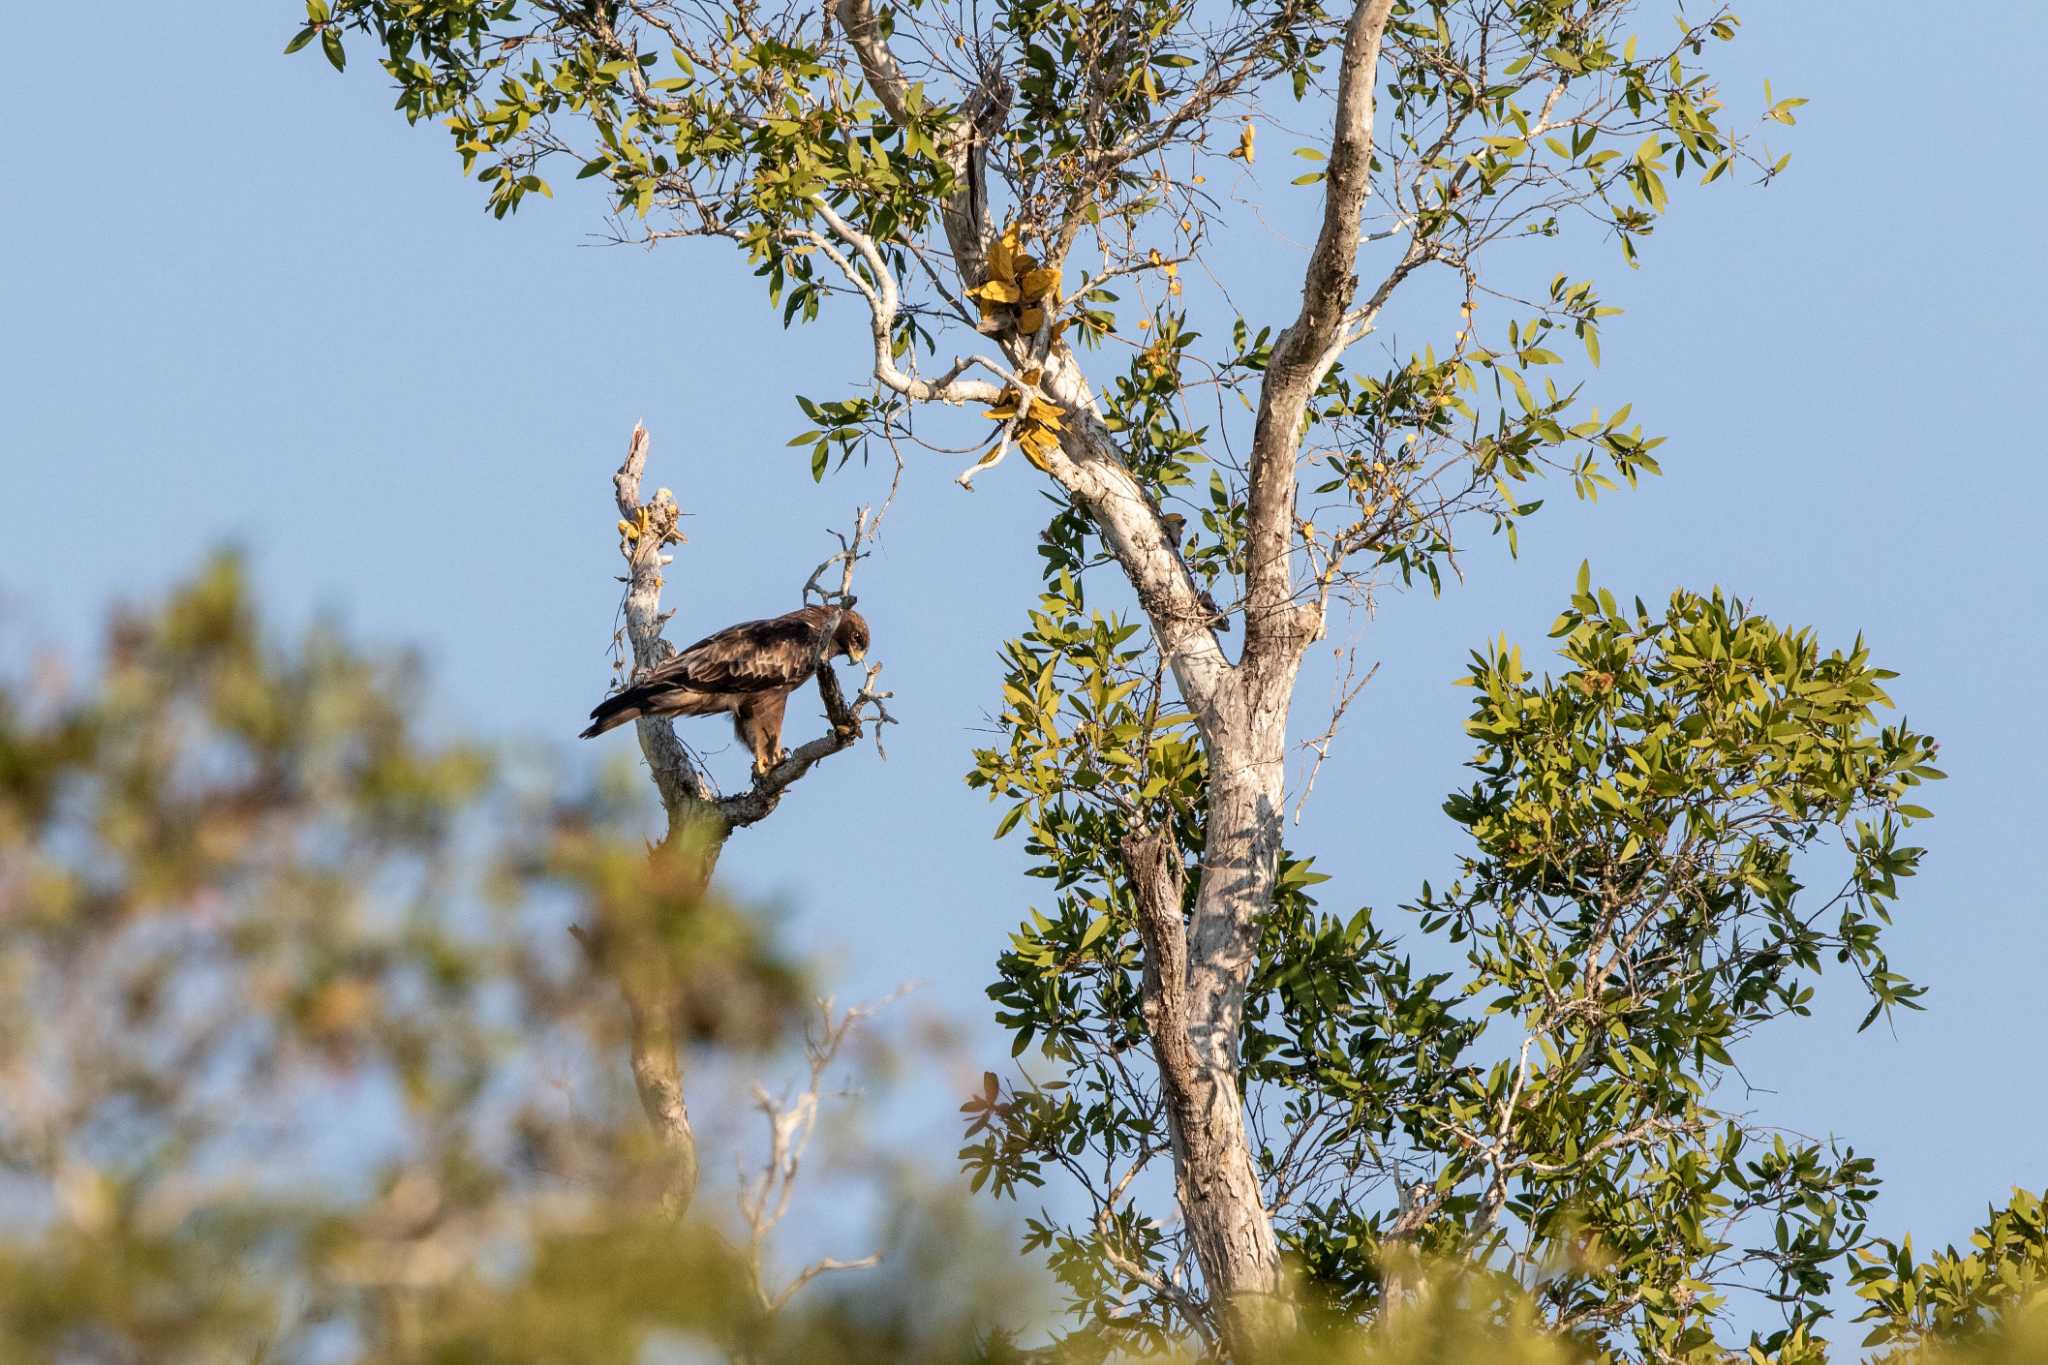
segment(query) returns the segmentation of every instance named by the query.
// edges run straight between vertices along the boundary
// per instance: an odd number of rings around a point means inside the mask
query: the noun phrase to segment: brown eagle
[[[866,621],[850,608],[840,613],[837,627],[827,639],[836,608],[808,606],[776,618],[743,622],[706,637],[643,674],[635,683],[605,699],[591,712],[592,724],[580,734],[587,739],[643,716],[732,714],[737,737],[753,752],[756,776],[774,767],[785,757],[779,739],[787,697],[828,660],[842,654],[856,662],[862,659],[870,641]]]

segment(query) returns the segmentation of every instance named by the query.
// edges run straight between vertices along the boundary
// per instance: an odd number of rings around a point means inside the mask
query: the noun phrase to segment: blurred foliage
[[[699,872],[680,853],[649,854],[629,786],[561,798],[482,747],[425,736],[417,671],[406,658],[363,651],[326,626],[289,640],[261,628],[241,565],[222,556],[152,610],[118,612],[90,677],[71,686],[54,660],[14,660],[0,674],[0,1298],[0,1361],[621,1361],[664,1332],[772,1359],[860,1358],[868,1343],[920,1348],[939,1320],[884,1292],[857,1312],[817,1288],[771,1317],[747,1229],[705,1210],[682,1226],[654,1218],[664,1172],[626,1074],[620,996],[607,972],[662,961],[684,985],[678,1032],[701,1058],[740,1050],[771,1067],[806,1003],[803,978],[749,914],[698,893]]]
[[[1873,1357],[1880,1360],[1917,1359],[2048,1360],[2048,1228],[2041,1196],[2016,1187],[2007,1206],[1991,1210],[1986,1223],[1971,1234],[1968,1252],[1949,1247],[1924,1262],[1915,1257],[1910,1236],[1897,1244],[1882,1238],[1859,1250],[1860,1265],[1852,1275],[1859,1295],[1870,1303],[1859,1320],[1875,1323],[1862,1344],[1886,1348]]]

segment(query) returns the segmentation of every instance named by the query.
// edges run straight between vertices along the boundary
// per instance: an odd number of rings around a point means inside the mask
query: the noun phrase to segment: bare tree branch
[[[668,820],[667,834],[651,856],[689,859],[696,893],[704,894],[729,834],[768,818],[786,790],[824,759],[851,746],[863,736],[868,718],[878,727],[894,722],[884,704],[893,694],[876,688],[882,664],[871,664],[860,692],[848,703],[828,657],[820,656],[815,672],[830,731],[796,749],[741,794],[720,796],[683,746],[668,717],[646,716],[635,722],[640,744]],[[593,964],[615,977],[628,1008],[630,1065],[643,1111],[671,1163],[661,1198],[663,1213],[676,1218],[686,1212],[695,1191],[699,1163],[695,1136],[685,1103],[678,1034],[683,992],[672,963],[660,952],[640,951],[638,942],[614,953],[602,928],[571,927]],[[662,570],[673,561],[665,547],[683,542],[678,503],[666,487],[644,503],[639,496],[651,440],[643,424],[635,424],[626,457],[613,479],[623,554],[630,565],[623,611],[636,672],[655,666],[675,652],[661,634],[670,614],[661,609]],[[850,536],[840,536],[840,550],[812,573],[807,595],[834,564],[841,568],[837,592],[828,596],[841,611],[851,609],[853,572],[880,521],[880,516],[862,507]]]
[[[818,1276],[837,1271],[869,1268],[879,1263],[880,1252],[853,1259],[825,1257],[803,1268],[783,1289],[772,1293],[766,1288],[764,1265],[768,1241],[788,1212],[826,1091],[826,1074],[855,1029],[906,993],[906,987],[881,1000],[851,1008],[835,1018],[831,999],[817,1001],[817,1021],[804,1035],[809,1074],[803,1090],[778,1100],[757,1086],[753,1098],[769,1129],[769,1149],[758,1174],[748,1177],[743,1171],[737,1196],[739,1209],[748,1229],[747,1262],[756,1298],[764,1312],[777,1312]]]
[[[674,652],[660,634],[668,616],[661,611],[662,569],[672,562],[664,547],[686,540],[679,528],[680,509],[669,489],[661,487],[650,502],[641,503],[639,493],[651,439],[643,424],[636,423],[625,459],[613,480],[629,574],[624,606],[625,626],[635,671],[654,667]],[[712,798],[711,788],[666,720],[655,717],[642,717],[636,724],[636,733],[669,819],[671,837],[693,805]]]

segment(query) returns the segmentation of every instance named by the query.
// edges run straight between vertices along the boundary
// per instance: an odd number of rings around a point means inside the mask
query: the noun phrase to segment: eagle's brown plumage
[[[779,617],[740,623],[704,638],[642,675],[634,684],[609,697],[591,712],[592,723],[582,734],[586,739],[643,716],[732,714],[737,735],[753,754],[757,775],[781,762],[780,731],[787,699],[825,660],[842,654],[860,661],[869,643],[868,625],[856,611],[809,605]],[[826,634],[836,613],[840,619],[828,642]]]

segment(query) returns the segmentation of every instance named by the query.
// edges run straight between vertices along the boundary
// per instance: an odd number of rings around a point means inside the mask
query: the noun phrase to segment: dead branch
[[[851,1260],[828,1256],[806,1266],[780,1291],[770,1293],[765,1284],[764,1265],[768,1241],[787,1213],[826,1092],[826,1076],[853,1030],[907,992],[907,986],[881,1000],[850,1008],[835,1018],[832,999],[816,1001],[817,1023],[805,1032],[808,1079],[800,1092],[777,1099],[757,1086],[754,1091],[755,1104],[768,1126],[769,1150],[757,1175],[742,1170],[736,1202],[748,1229],[748,1268],[757,1303],[765,1312],[777,1312],[813,1280],[826,1273],[872,1267],[880,1262],[879,1251]]]
[[[848,703],[828,657],[819,657],[815,670],[830,732],[799,747],[742,793],[722,797],[690,756],[667,717],[640,717],[636,732],[669,824],[655,855],[694,857],[698,892],[705,890],[725,841],[733,831],[764,820],[778,805],[782,794],[821,761],[857,743],[872,719],[880,752],[880,726],[895,722],[884,704],[893,694],[876,687],[882,664],[870,664],[861,691]],[[671,1164],[661,1199],[664,1213],[678,1218],[687,1210],[697,1185],[698,1153],[684,1095],[677,1026],[683,1002],[674,966],[659,954],[610,954],[598,933],[571,926],[593,965],[616,979],[629,1013],[629,1062],[643,1109]],[[651,440],[643,424],[635,424],[625,459],[613,478],[621,551],[629,566],[622,612],[636,672],[655,666],[674,654],[661,631],[673,613],[661,610],[662,570],[673,561],[665,548],[684,542],[678,502],[665,486],[646,502],[639,497]],[[840,550],[816,569],[804,589],[843,610],[852,608],[854,568],[870,547],[882,514],[859,508],[851,535],[839,535]],[[841,569],[836,592],[826,593],[817,584],[834,565]]]

